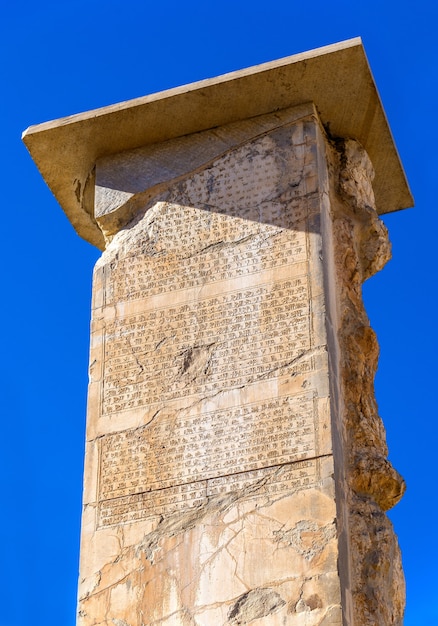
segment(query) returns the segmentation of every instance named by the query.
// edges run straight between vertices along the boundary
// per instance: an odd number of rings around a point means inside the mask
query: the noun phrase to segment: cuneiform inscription
[[[102,412],[106,414],[134,408],[197,393],[214,393],[219,389],[230,388],[250,383],[261,378],[278,375],[282,368],[292,364],[310,345],[309,292],[308,277],[304,275],[292,279],[222,294],[178,306],[152,310],[130,317],[119,318],[107,323],[105,334],[105,366]],[[308,370],[308,362],[295,365],[296,373]]]
[[[314,485],[318,478],[317,461],[313,459],[298,462],[289,465],[277,466],[244,472],[217,478],[204,480],[148,492],[125,496],[100,502],[98,508],[97,527],[104,527],[124,523],[133,522],[156,515],[168,514],[194,507],[200,506],[212,497],[242,490],[246,490],[245,497],[264,495],[270,497],[274,497],[300,490]]]
[[[306,260],[306,220],[313,209],[313,200],[308,198],[286,209],[283,203],[270,203],[266,223],[260,224],[262,208],[255,207],[256,216],[246,220],[237,215],[222,214],[219,209],[196,210],[167,202],[160,203],[159,210],[155,211],[153,217],[146,216],[145,221],[151,224],[139,235],[135,248],[112,260],[105,270],[105,303],[137,300],[174,289],[186,289],[201,285],[207,281],[222,281],[235,276],[249,276],[259,271]]]
[[[303,140],[291,151],[291,130],[282,130],[225,155],[211,166],[180,182],[154,200],[118,239],[100,272],[104,294],[96,306],[96,332],[103,335],[100,405],[102,423],[111,422],[112,433],[101,437],[99,451],[98,524],[105,526],[200,504],[208,497],[252,486],[271,490],[292,489],[314,479],[313,459],[317,454],[314,396],[306,377],[291,379],[313,369],[313,305],[311,290],[309,249],[318,204],[313,153]],[[129,411],[130,424],[145,425],[115,433],[115,423],[123,424],[122,411]],[[290,389],[308,389],[300,395],[277,395]],[[288,477],[274,468],[291,468]]]
[[[308,196],[316,191],[316,164],[313,140],[304,136],[304,126],[296,133],[298,129],[284,127],[273,131],[268,135],[254,139],[234,150],[231,150],[214,162],[211,167],[207,167],[175,186],[173,197],[189,206],[200,206],[220,208],[230,214],[235,211],[246,219],[260,218],[260,209],[267,208],[270,219],[273,207],[283,204],[283,211],[287,208],[284,203]],[[264,213],[263,218],[264,223],[270,222]]]
[[[104,501],[158,490],[165,497],[170,494],[185,494],[181,501],[198,499],[201,480],[215,479],[210,485],[211,489],[226,487],[230,475],[253,471],[272,466],[287,464],[315,455],[314,399],[310,393],[272,399],[196,415],[158,415],[150,425],[106,436],[101,438],[99,500]],[[190,485],[182,490],[181,485]],[[146,500],[144,495],[139,501]]]

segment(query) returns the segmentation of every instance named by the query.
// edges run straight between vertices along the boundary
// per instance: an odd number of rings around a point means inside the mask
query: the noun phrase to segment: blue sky
[[[2,497],[0,568],[0,626],[74,626],[75,614],[86,399],[91,273],[99,252],[78,238],[37,171],[19,137],[27,126],[151,93],[361,35],[416,202],[416,208],[385,216],[393,244],[393,261],[364,287],[369,316],[380,341],[381,355],[376,387],[379,409],[386,426],[392,462],[405,478],[409,489],[401,503],[390,513],[402,548],[408,591],[405,625],[438,624],[437,587],[438,538],[436,516],[436,451],[438,430],[434,395],[437,343],[436,303],[437,197],[435,187],[438,162],[436,33],[438,25],[438,5],[431,1],[404,2],[284,1],[161,2],[160,6],[147,0],[73,0],[67,3],[18,1],[2,4],[0,23],[2,226],[3,239],[0,250],[3,281],[1,315],[3,331],[1,370],[0,492]]]

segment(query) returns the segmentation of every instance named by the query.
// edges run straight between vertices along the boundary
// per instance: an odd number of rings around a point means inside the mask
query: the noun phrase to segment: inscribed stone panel
[[[311,272],[318,239],[313,223],[318,207],[314,132],[312,123],[305,122],[279,129],[231,151],[207,168],[178,183],[150,204],[129,228],[117,235],[96,270],[103,287],[103,297],[95,311],[96,337],[101,337],[102,380],[97,381],[101,425],[98,526],[107,526],[197,505],[210,495],[265,481],[265,491],[290,490],[315,482],[319,476],[314,459],[318,454],[320,431],[328,417],[319,400],[326,393],[315,384],[324,349],[318,327],[318,300]]]

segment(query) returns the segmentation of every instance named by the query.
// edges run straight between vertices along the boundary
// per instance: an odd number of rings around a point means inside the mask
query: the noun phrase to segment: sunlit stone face
[[[37,165],[80,236],[104,251],[94,274],[78,626],[208,626],[253,624],[267,626],[402,626],[405,585],[397,540],[385,512],[403,496],[405,483],[388,461],[385,433],[373,394],[379,348],[362,303],[362,283],[385,265],[391,254],[386,231],[377,215],[411,206],[413,202],[360,39],[355,39],[173,90],[28,128],[23,137]]]
[[[108,246],[95,267],[94,283],[79,612],[79,626],[110,626],[251,624],[301,626],[399,624],[403,611],[403,578],[396,538],[383,511],[400,499],[405,484],[388,462],[384,431],[375,409],[372,384],[377,361],[377,345],[361,301],[361,282],[384,265],[390,254],[385,230],[373,208],[372,165],[361,145],[351,140],[334,144],[327,139],[313,105],[302,106],[107,158],[97,163],[96,204]]]
[[[203,166],[161,189],[112,240],[96,267],[92,336],[87,469],[90,485],[85,510],[82,623],[91,625],[100,606],[108,607],[108,615],[134,626],[144,623],[183,623],[188,611],[196,624],[241,623],[263,618],[265,624],[301,623],[305,613],[316,625],[327,612],[338,620],[340,593],[336,567],[337,551],[322,277],[317,142],[318,127],[311,108],[291,121],[232,146]]]

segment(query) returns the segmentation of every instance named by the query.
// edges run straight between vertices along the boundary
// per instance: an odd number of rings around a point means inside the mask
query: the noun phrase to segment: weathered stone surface
[[[320,127],[312,105],[253,122],[254,137],[247,139],[235,127],[221,130],[230,147],[206,165],[168,182],[119,233],[113,235],[95,271],[87,461],[80,613],[80,624],[108,623],[117,618],[132,626],[145,624],[242,624],[261,619],[266,624],[341,624],[340,585],[337,570],[337,539],[321,248],[319,169],[324,166]],[[110,160],[97,165],[97,180],[102,180],[100,166],[112,181]],[[114,212],[126,198],[112,190]],[[149,152],[126,156],[126,163],[151,156]],[[196,145],[211,141],[208,133],[196,137]],[[138,165],[130,173],[138,178]],[[112,162],[119,169],[120,157]]]
[[[221,78],[29,130],[25,138],[79,233],[105,250],[94,273],[78,626],[206,626],[250,624],[269,626],[401,626],[404,606],[404,580],[396,537],[385,512],[403,496],[405,483],[388,461],[384,427],[378,414],[373,385],[378,356],[378,344],[362,305],[361,285],[390,258],[390,243],[378,213],[405,207],[410,195],[360,42],[354,41]],[[50,146],[63,147],[53,170],[46,157]],[[344,115],[338,103],[345,95],[351,115]]]
[[[332,190],[332,212],[336,274],[340,312],[338,338],[341,353],[340,378],[340,392],[344,404],[342,430],[345,440],[347,484],[346,488],[352,568],[352,593],[354,624],[402,624],[405,595],[404,581],[398,544],[390,522],[383,512],[395,505],[404,493],[405,483],[388,461],[384,428],[378,413],[373,384],[378,358],[378,344],[374,333],[370,327],[361,296],[361,284],[382,267],[390,259],[390,249],[386,229],[376,214],[372,183],[374,172],[366,152],[356,141],[336,141],[336,149],[333,153],[334,170],[338,172],[338,186],[335,175],[332,180],[336,188]]]
[[[213,150],[211,132],[157,147],[97,162],[97,206],[106,206],[100,217],[108,239],[107,249],[95,268],[79,622],[83,626],[120,623],[130,626],[184,624],[197,625],[262,623],[267,625],[400,624],[403,611],[403,581],[396,539],[384,512],[401,497],[405,484],[388,463],[384,431],[374,399],[373,380],[379,350],[361,301],[361,283],[389,259],[389,244],[373,205],[372,165],[358,142],[327,139],[312,104],[214,131],[221,141]],[[186,176],[174,166],[163,172],[163,158],[171,162],[172,148],[187,165]],[[111,181],[108,195],[102,182]],[[142,190],[142,179],[153,186]],[[119,193],[116,181],[125,181]]]

